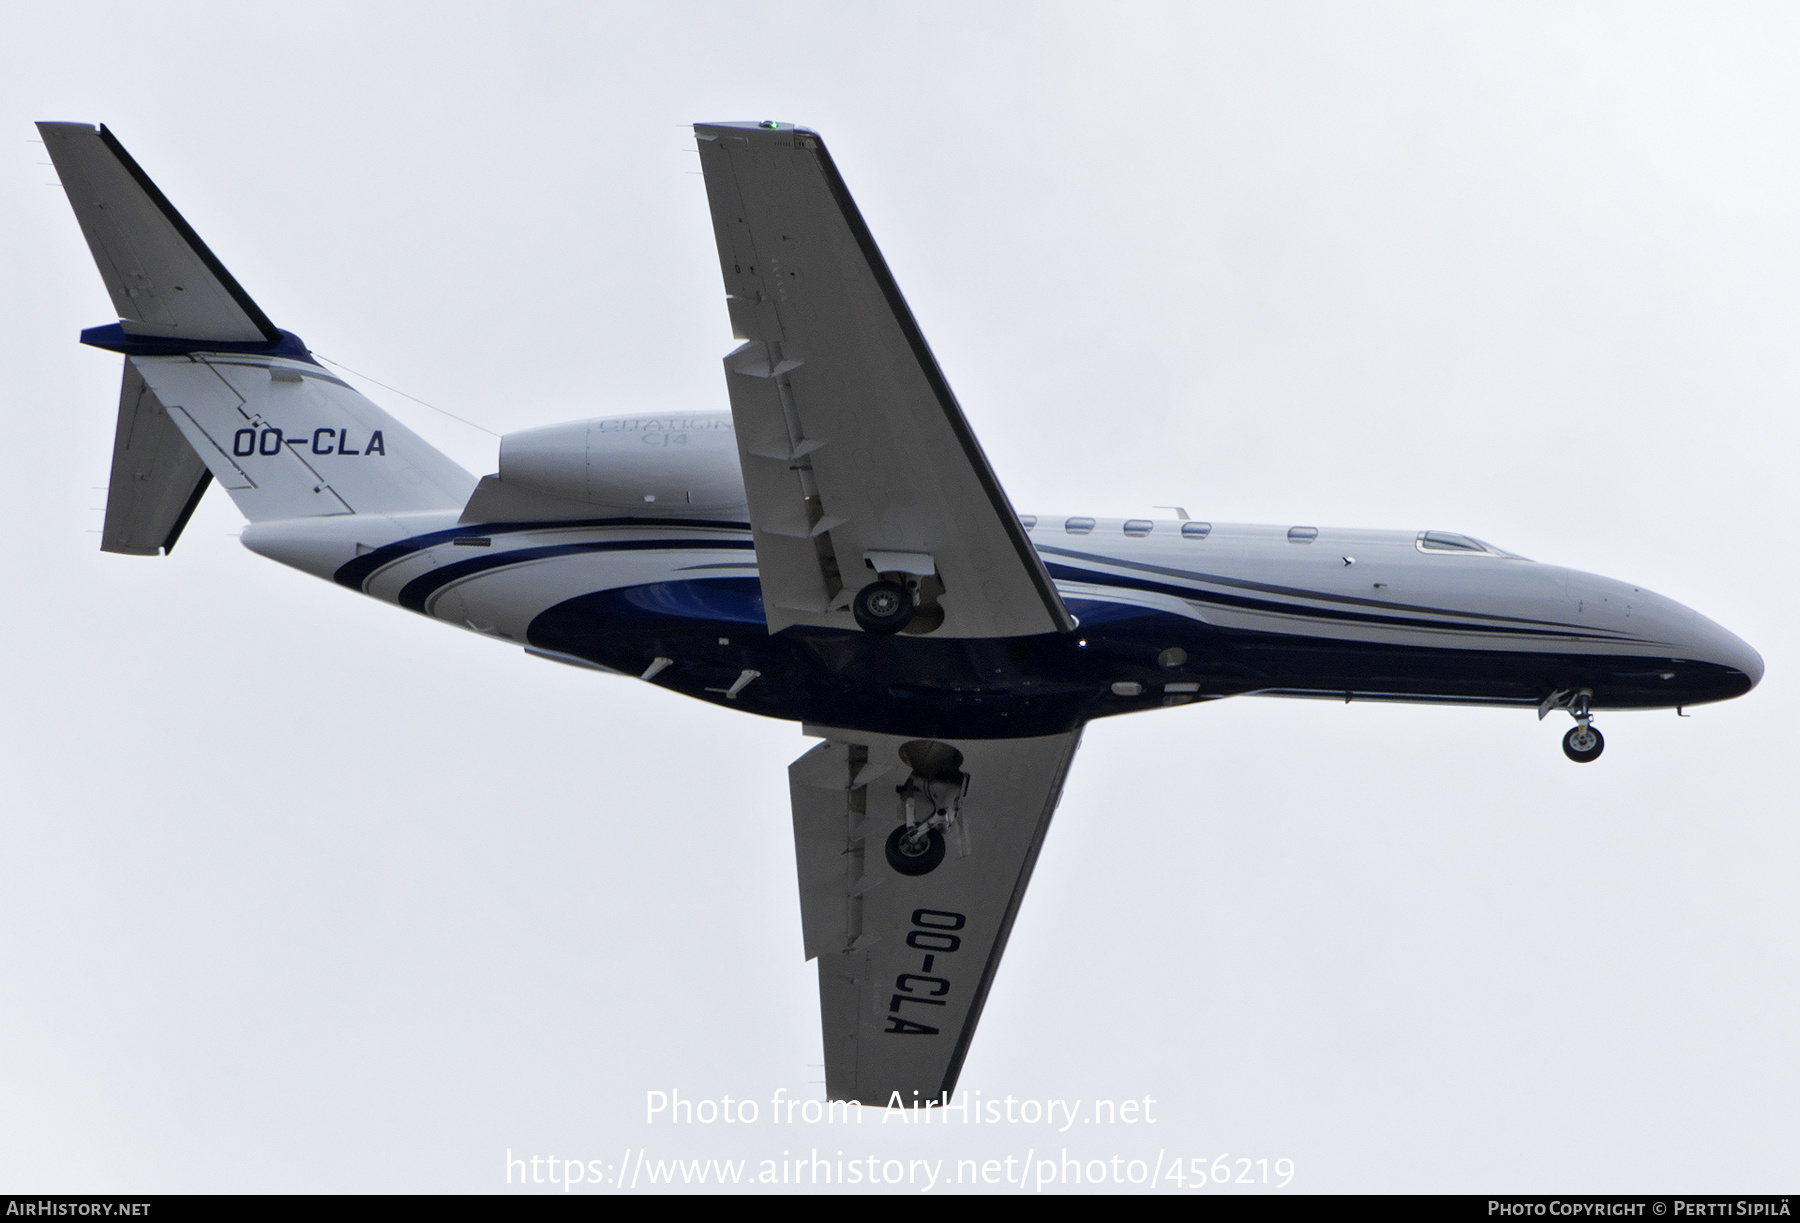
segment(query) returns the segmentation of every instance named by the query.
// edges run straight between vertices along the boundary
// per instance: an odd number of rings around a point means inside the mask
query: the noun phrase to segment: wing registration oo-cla
[[[898,1101],[909,1107],[953,1090],[1078,742],[1079,731],[1037,738],[941,741],[809,727],[806,732],[826,739],[789,767],[806,956],[818,959],[827,1097],[881,1107]]]
[[[695,127],[734,331],[745,343],[724,360],[770,632],[793,626],[872,627],[851,605],[867,586],[910,591],[915,605],[902,632],[961,638],[1029,635],[1069,630],[1073,624],[966,421],[848,191],[817,133],[784,124],[702,124]]]

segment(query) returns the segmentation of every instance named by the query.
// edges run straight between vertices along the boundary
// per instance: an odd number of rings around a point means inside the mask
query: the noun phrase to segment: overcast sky
[[[851,1157],[1291,1158],[1295,1190],[1786,1190],[1800,1171],[1795,805],[1796,402],[1800,397],[1800,17],[1790,5],[399,5],[359,2],[282,8],[190,3],[9,6],[0,27],[0,344],[10,579],[0,606],[0,1191],[505,1190],[505,1152],[617,1164],[623,1152],[759,1160],[813,1147]],[[120,360],[75,343],[109,305],[31,121],[106,122],[268,313],[326,357],[501,432],[590,415],[726,408],[719,357],[733,347],[689,123],[772,117],[822,132],[1018,509],[1122,516],[1173,503],[1211,520],[1462,530],[1535,558],[1642,583],[1719,621],[1763,652],[1769,677],[1749,698],[1691,712],[1605,715],[1606,757],[1577,767],[1529,712],[1235,700],[1094,724],[1082,745],[962,1079],[986,1099],[1156,1099],[1154,1126],[773,1129],[767,1099],[822,1091],[814,967],[802,961],[785,766],[809,746],[794,725],[738,716],[637,683],[549,665],[258,559],[238,546],[239,515],[215,489],[166,560],[98,552]],[[761,1125],[645,1125],[646,1091],[763,1100]],[[371,396],[479,473],[493,470],[494,440],[367,383]]]

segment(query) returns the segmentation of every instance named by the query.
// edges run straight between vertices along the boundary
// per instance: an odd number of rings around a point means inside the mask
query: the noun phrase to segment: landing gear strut
[[[946,859],[946,833],[958,832],[961,853],[968,854],[967,828],[959,828],[962,801],[968,792],[969,776],[961,770],[963,755],[948,744],[919,739],[902,746],[898,754],[913,772],[895,791],[904,803],[904,824],[894,829],[886,840],[885,855],[890,866],[902,875],[922,876],[936,869]]]
[[[1590,710],[1591,690],[1558,690],[1543,702],[1539,710],[1540,720],[1554,709],[1564,709],[1574,717],[1576,724],[1565,736],[1562,742],[1563,751],[1569,759],[1578,763],[1589,763],[1599,758],[1604,748],[1604,738],[1593,725]]]

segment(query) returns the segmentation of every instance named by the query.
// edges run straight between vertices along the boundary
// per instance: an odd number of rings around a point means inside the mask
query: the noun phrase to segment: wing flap
[[[789,767],[806,956],[817,959],[828,1099],[857,1099],[866,1105],[907,1104],[953,1090],[1079,739],[1079,732],[1030,739],[935,741],[808,727],[826,739]],[[887,842],[906,823],[908,804],[920,824],[941,808],[952,815],[942,833],[943,859],[925,874],[904,873],[893,865]]]

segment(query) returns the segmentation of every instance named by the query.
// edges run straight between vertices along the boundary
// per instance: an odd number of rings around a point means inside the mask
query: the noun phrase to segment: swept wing
[[[1078,743],[1080,731],[1023,740],[918,740],[846,730],[807,728],[826,739],[789,768],[806,955],[818,961],[828,1098],[859,1100],[866,1105],[913,1104],[953,1090]],[[899,869],[887,846],[908,823],[920,823],[943,810],[942,863],[917,877]]]
[[[849,606],[856,592],[885,572],[919,578],[928,604],[912,629],[947,637],[1015,636],[1068,630],[1073,624],[981,450],[819,135],[787,125],[703,124],[695,127],[734,331],[745,343],[724,360],[771,633],[795,624],[856,628]]]

